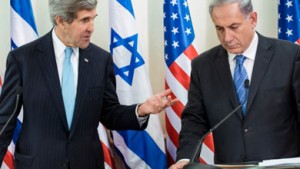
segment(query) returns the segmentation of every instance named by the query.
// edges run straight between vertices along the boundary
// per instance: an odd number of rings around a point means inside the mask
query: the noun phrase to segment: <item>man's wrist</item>
[[[140,104],[138,104],[136,110],[137,116],[140,117],[145,117],[149,115],[146,114],[140,113],[144,111],[142,111],[143,109],[143,103]]]

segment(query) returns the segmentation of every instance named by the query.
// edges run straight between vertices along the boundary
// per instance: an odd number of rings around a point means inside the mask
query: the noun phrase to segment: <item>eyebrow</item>
[[[232,23],[231,25],[227,26],[221,26],[217,25],[214,27],[219,28],[228,27],[237,26],[241,24],[239,23]]]

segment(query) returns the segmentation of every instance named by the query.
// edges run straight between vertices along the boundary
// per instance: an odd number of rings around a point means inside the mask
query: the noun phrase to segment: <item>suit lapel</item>
[[[234,108],[238,106],[239,104],[237,99],[237,95],[235,89],[232,78],[228,61],[228,55],[226,51],[222,48],[218,54],[215,59],[215,69],[216,69],[228,95],[232,104],[232,105]],[[240,118],[242,119],[243,117],[241,111],[238,113],[237,113]]]
[[[273,51],[269,49],[271,49],[271,45],[268,43],[267,42],[265,38],[258,34],[259,36],[258,48],[257,49],[253,70],[250,87],[249,92],[248,100],[247,105],[247,110],[250,109],[252,103],[257,93],[262,81],[269,64],[272,56],[273,55]]]
[[[66,118],[62,96],[60,83],[57,68],[54,51],[52,38],[51,33],[53,31],[49,31],[51,32],[49,33],[43,37],[40,44],[38,44],[37,49],[37,60],[39,63],[40,68],[41,72],[42,73],[47,85],[50,92],[51,97],[57,110],[57,112],[59,116],[62,121],[63,126],[66,131],[68,131],[68,127]]]
[[[90,56],[89,53],[90,47],[89,47],[85,49],[79,49],[79,60],[78,77],[78,81],[76,99],[74,113],[69,137],[72,137],[73,134],[77,124],[83,111],[81,111],[85,97],[88,90],[87,84],[90,70],[91,69],[91,65],[89,64],[90,60]]]

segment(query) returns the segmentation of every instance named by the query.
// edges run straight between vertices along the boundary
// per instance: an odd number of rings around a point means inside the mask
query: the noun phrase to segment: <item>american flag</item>
[[[174,163],[176,159],[176,151],[178,147],[179,133],[181,129],[181,113],[187,101],[187,92],[189,87],[191,66],[191,60],[198,55],[194,42],[195,36],[187,0],[164,0],[164,33],[165,57],[164,55],[166,69],[165,67],[166,88],[170,88],[173,92],[174,97],[176,97],[181,101],[166,109],[166,123],[167,137],[166,141],[167,149],[167,153],[169,165]],[[212,135],[209,135],[202,146],[202,151],[200,161],[207,164],[213,164],[214,147],[212,141]]]
[[[103,123],[99,123],[98,130],[98,132],[101,144],[103,149],[104,161],[105,169],[115,169],[115,166],[111,150],[112,150],[110,145],[111,145],[109,140],[108,135],[106,128],[101,124]]]
[[[290,41],[295,43],[300,44],[300,11],[299,0],[278,0],[278,35],[279,39],[282,39]]]

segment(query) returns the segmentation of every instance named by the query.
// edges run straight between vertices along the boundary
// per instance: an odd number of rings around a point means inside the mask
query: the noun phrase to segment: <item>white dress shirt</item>
[[[52,37],[54,50],[56,63],[57,65],[58,73],[61,86],[62,84],[62,75],[63,65],[65,57],[65,50],[67,46],[64,45],[62,41],[58,38],[54,30],[55,28],[52,31]],[[72,47],[73,51],[70,60],[71,58],[71,62],[73,70],[75,86],[75,93],[76,95],[78,80],[78,74],[79,52],[79,48],[77,47]]]
[[[255,33],[252,42],[250,44],[250,46],[240,55],[244,55],[246,58],[246,59],[243,64],[243,66],[245,67],[248,77],[250,83],[251,81],[251,80],[253,69],[255,59],[257,50],[258,42],[258,37],[257,33]],[[231,73],[231,74],[233,78],[234,72],[234,71],[236,64],[235,58],[236,54],[228,53],[228,56]]]

